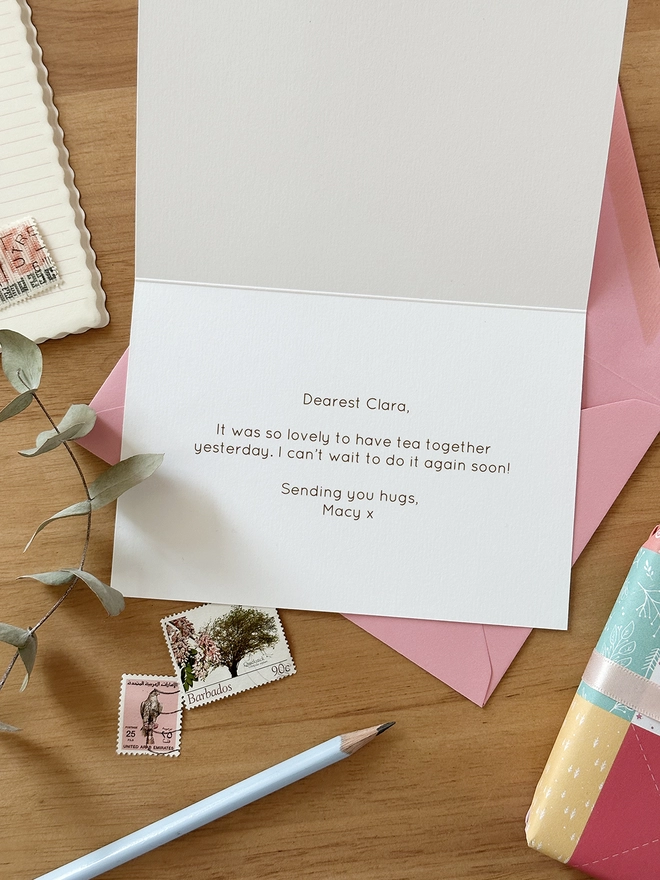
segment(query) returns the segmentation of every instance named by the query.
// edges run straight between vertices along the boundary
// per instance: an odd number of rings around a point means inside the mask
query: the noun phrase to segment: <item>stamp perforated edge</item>
[[[274,615],[280,634],[280,639],[284,644],[291,666],[290,671],[285,672],[272,679],[268,679],[258,682],[253,682],[248,686],[244,687],[237,691],[229,693],[219,693],[199,702],[196,706],[189,705],[182,690],[182,698],[184,707],[188,710],[212,703],[265,685],[293,675],[297,672],[295,664],[287,637],[279,615],[279,611],[275,608],[268,608]],[[166,625],[169,621],[174,620],[202,608],[210,607],[216,603],[203,603],[167,616],[160,620],[164,638],[177,680],[181,681],[180,677],[181,669],[177,663],[167,634]],[[234,606],[217,603],[218,607],[230,608]],[[256,607],[254,606],[240,606],[244,607]]]
[[[7,300],[0,297],[0,310],[52,291],[62,285],[63,280],[50,252],[44,242],[42,234],[36,221],[32,216],[26,215],[4,225],[0,229],[0,238],[5,237],[21,226],[28,226],[33,228],[32,234],[38,241],[44,256],[42,269],[48,268],[53,270],[55,277],[18,297]],[[6,279],[15,283],[17,279],[22,273],[18,273],[15,278],[10,279],[5,270]],[[7,265],[7,269],[12,276],[15,274],[11,267]]]
[[[118,714],[118,722],[116,746],[117,755],[145,755],[157,757],[176,757],[180,755],[181,728],[183,715],[183,691],[180,681],[177,676],[136,674],[124,673],[121,680]],[[151,751],[146,749],[130,750],[122,748],[122,733],[125,705],[126,682],[130,679],[138,679],[146,682],[161,680],[174,681],[177,685],[178,702],[177,713],[178,722],[175,729],[175,740],[170,751],[162,752]]]

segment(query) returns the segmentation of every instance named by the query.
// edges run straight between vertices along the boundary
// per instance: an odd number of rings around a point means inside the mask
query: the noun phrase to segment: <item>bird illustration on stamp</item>
[[[158,697],[158,691],[154,687],[145,701],[140,704],[140,714],[143,722],[142,733],[144,734],[147,746],[154,746],[154,730],[157,726],[157,720],[163,710],[163,706]]]

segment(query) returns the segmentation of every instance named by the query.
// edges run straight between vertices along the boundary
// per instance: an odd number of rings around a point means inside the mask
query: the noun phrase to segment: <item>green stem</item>
[[[91,502],[91,498],[87,482],[81,467],[68,442],[64,441],[62,445],[64,446],[79,474],[85,493],[87,500]],[[91,508],[87,515],[87,523],[86,534],[79,569],[83,570],[90,541],[91,531],[92,512]],[[59,434],[58,428],[37,394],[33,392],[34,398],[55,431]],[[58,604],[67,596],[75,582],[73,582]],[[38,625],[41,625],[42,620]]]
[[[1,690],[5,683],[15,664],[19,657],[19,653],[17,650],[13,657],[3,675],[0,681],[0,688]]]
[[[88,485],[83,472],[67,440],[62,445],[66,448],[66,449],[74,464],[78,472],[86,494],[87,499],[91,500],[88,489]],[[55,423],[43,404],[36,392],[33,392],[34,399],[37,403],[52,426],[56,433],[60,433]]]
[[[68,596],[76,584],[79,579],[76,577],[69,586],[66,591],[57,601],[49,611],[33,626],[28,630],[33,633],[45,623],[48,619],[57,609]]]
[[[33,633],[45,623],[70,594],[79,579],[75,578],[65,592],[55,603],[47,613],[33,626],[29,628],[29,632]],[[64,440],[63,445],[73,462],[82,482],[87,500],[91,502],[88,485],[81,467],[68,442]],[[91,508],[87,515],[86,533],[79,569],[83,571],[90,542],[92,513]],[[33,397],[56,433],[60,433],[57,426],[37,394],[33,391]],[[17,651],[0,679],[0,690],[2,689],[19,656],[19,652]]]

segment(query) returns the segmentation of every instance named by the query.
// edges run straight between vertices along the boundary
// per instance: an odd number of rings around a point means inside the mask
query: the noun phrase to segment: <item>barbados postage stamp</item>
[[[35,221],[31,218],[24,218],[0,230],[0,308],[49,290],[59,285],[61,281],[57,268],[43,242]]]
[[[296,670],[282,626],[276,609],[230,605],[208,604],[163,619],[161,623],[175,670],[181,681],[184,704],[188,709],[203,705],[294,674]]]
[[[123,674],[120,695],[117,746],[117,754],[143,754],[176,756],[180,755],[180,741],[182,714],[182,690],[180,681],[174,676],[152,676]]]

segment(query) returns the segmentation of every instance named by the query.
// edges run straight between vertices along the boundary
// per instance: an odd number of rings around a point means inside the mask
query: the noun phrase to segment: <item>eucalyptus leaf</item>
[[[89,487],[89,492],[92,502],[92,510],[96,510],[114,501],[123,493],[141,482],[155,472],[162,462],[163,454],[138,454],[119,462],[109,468],[96,479]]]
[[[74,580],[75,576],[70,570],[58,570],[49,572],[34,574],[19,576],[19,579],[33,579],[49,586],[62,586],[70,584]]]
[[[27,390],[36,390],[39,386],[42,373],[42,355],[38,346],[28,338],[17,332],[5,329],[0,331],[0,341],[2,368],[8,380],[17,391],[21,393]]]
[[[91,590],[95,593],[103,605],[108,614],[112,616],[118,615],[125,607],[124,597],[119,591],[105,584],[89,572],[78,569],[61,570],[66,571],[71,575],[77,577],[89,586]]]
[[[75,425],[79,426],[80,433],[71,439],[85,436],[92,430],[96,421],[97,415],[94,409],[86,404],[72,404],[56,428],[61,432],[69,429]],[[52,429],[40,433],[37,437],[36,444],[38,446],[48,438],[56,435],[56,431]]]
[[[60,511],[41,523],[35,531],[24,549],[24,553],[28,549],[36,536],[50,523],[63,518],[75,516],[87,515],[91,512],[92,508],[90,501],[86,500],[74,504]]]
[[[79,437],[83,437],[91,431],[96,421],[96,413],[87,403],[74,403],[69,408],[64,415],[62,420],[57,427],[57,431],[66,431],[74,425],[78,425],[80,429],[80,434],[73,438],[75,440]],[[37,447],[50,437],[54,437],[57,433],[53,428],[49,431],[42,431],[37,438]]]
[[[26,688],[36,659],[37,647],[37,636],[31,633],[27,641],[23,646],[18,648],[20,657],[24,664],[26,669],[26,674],[20,689],[20,693]]]
[[[33,393],[30,391],[25,391],[4,407],[0,413],[0,422],[4,421],[21,412],[29,406],[33,399]]]
[[[30,637],[30,631],[8,624],[0,623],[0,641],[4,642],[18,649],[24,648]]]
[[[70,429],[63,432],[54,433],[50,438],[45,440],[42,444],[28,450],[19,450],[19,454],[25,457],[33,457],[51,451],[69,440],[81,435],[77,433],[80,426],[74,425]]]
[[[32,457],[53,450],[68,440],[81,438],[90,432],[94,426],[96,419],[96,413],[92,408],[84,404],[74,404],[69,409],[56,429],[52,429],[42,432],[37,436],[35,448],[28,450],[21,450],[20,454],[27,457]]]
[[[10,725],[0,721],[0,732],[17,732],[21,729],[11,725]]]
[[[115,500],[123,493],[141,482],[152,474],[160,465],[163,459],[163,454],[137,454],[110,467],[89,485],[88,490],[91,501],[87,500],[76,503],[60,511],[41,523],[35,531],[25,548],[26,551],[40,531],[52,522],[65,517],[88,515],[91,511],[99,509]]]

